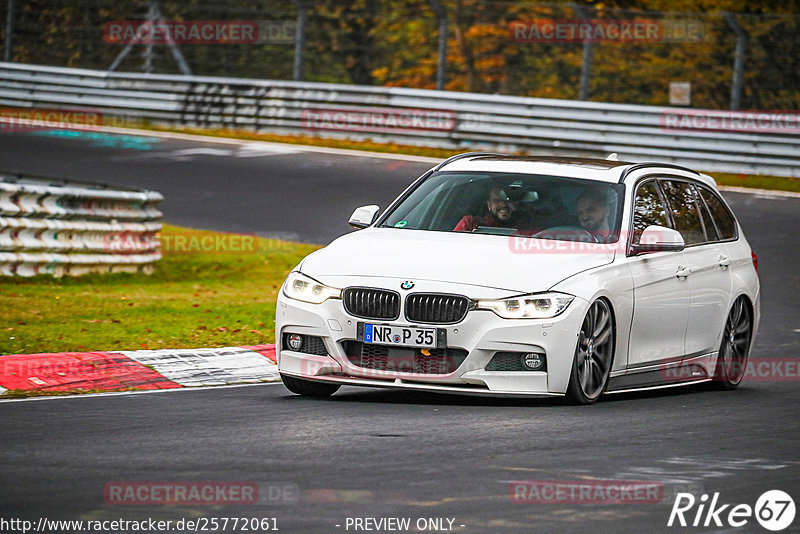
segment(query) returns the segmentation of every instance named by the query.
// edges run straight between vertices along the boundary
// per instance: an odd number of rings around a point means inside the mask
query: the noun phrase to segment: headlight
[[[284,295],[290,298],[314,304],[319,304],[330,298],[341,298],[342,290],[324,285],[307,276],[295,271],[288,276],[284,284],[283,289]]]
[[[476,309],[490,310],[501,317],[511,319],[524,319],[531,318],[540,319],[556,317],[564,311],[575,297],[566,294],[553,292],[548,293],[525,295],[503,299],[489,299],[477,301]]]

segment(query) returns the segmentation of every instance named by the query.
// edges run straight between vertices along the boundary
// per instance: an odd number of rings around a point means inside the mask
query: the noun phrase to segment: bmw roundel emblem
[[[410,281],[405,281],[401,283],[401,288],[405,290],[409,290],[415,286],[414,282]]]

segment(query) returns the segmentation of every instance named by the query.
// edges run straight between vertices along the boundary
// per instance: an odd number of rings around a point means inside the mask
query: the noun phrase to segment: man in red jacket
[[[508,227],[515,207],[503,190],[495,185],[491,190],[486,203],[486,214],[482,216],[465,215],[459,222],[454,229],[455,232],[473,232],[478,226],[497,227]]]

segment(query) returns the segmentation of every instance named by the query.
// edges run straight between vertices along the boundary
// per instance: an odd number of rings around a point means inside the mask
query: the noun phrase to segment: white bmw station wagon
[[[470,153],[451,157],[417,179],[382,213],[377,205],[355,210],[349,224],[361,230],[343,236],[305,258],[288,277],[280,291],[276,312],[276,349],[280,374],[287,389],[300,395],[329,396],[343,384],[467,394],[523,396],[563,396],[577,404],[590,404],[606,393],[708,382],[727,390],[740,384],[761,313],[756,258],[728,204],[721,197],[712,178],[683,167],[657,163],[628,163],[610,159],[573,159]]]

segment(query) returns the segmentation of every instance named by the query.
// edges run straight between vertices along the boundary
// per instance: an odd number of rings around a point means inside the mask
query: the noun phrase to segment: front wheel
[[[284,385],[290,391],[296,394],[307,396],[320,397],[326,397],[330,396],[340,388],[340,385],[336,384],[325,383],[306,380],[292,377],[281,373],[280,375]]]
[[[615,342],[614,322],[610,305],[604,299],[597,299],[589,308],[582,324],[576,349],[568,387],[566,394],[567,400],[574,404],[590,404],[595,402],[605,390],[613,361]]]
[[[737,388],[745,373],[752,337],[752,312],[744,297],[740,297],[734,303],[725,324],[718,356],[713,375],[713,383],[718,389],[731,390]]]

